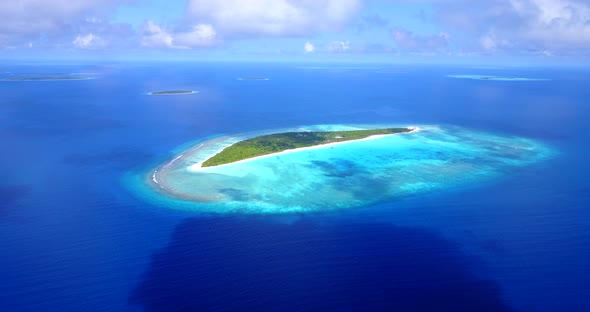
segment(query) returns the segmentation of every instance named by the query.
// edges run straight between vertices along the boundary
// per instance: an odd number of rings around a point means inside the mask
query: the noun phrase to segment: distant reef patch
[[[447,75],[447,77],[451,78],[466,79],[479,80],[502,81],[548,81],[551,79],[541,78],[536,78],[514,77],[506,77],[487,75]]]
[[[267,81],[271,79],[264,77],[240,77],[242,78],[238,78],[238,80],[247,81]]]
[[[15,82],[24,81],[68,81],[89,80],[97,78],[93,76],[83,76],[75,74],[52,75],[42,74],[29,74],[27,75],[12,75],[0,77],[0,81],[11,81]]]
[[[198,93],[198,91],[186,90],[162,90],[164,91],[159,91],[149,92],[148,95],[180,95],[193,94]]]

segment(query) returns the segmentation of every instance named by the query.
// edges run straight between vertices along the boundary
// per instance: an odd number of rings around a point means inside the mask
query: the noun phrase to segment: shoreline
[[[212,202],[220,200],[217,196],[209,197],[204,195],[188,198],[181,194],[177,194],[168,184],[166,174],[169,169],[179,161],[184,161],[200,151],[200,150],[218,142],[227,137],[221,137],[203,143],[183,151],[182,153],[176,155],[173,159],[151,171],[145,177],[146,181],[154,186],[156,190],[180,199],[184,199],[195,200],[205,202]],[[184,169],[187,171],[193,173],[213,171],[217,168],[224,166],[250,161],[266,157],[270,157],[280,155],[283,153],[290,153],[307,150],[331,147],[338,144],[342,144],[356,141],[377,139],[384,136],[400,134],[408,134],[422,130],[416,126],[410,126],[411,131],[403,133],[396,133],[370,136],[362,139],[329,143],[283,151],[242,160],[232,163],[208,167],[201,167],[203,162],[220,152],[227,147],[240,141],[235,141],[220,147],[217,151],[201,161],[191,164]]]
[[[202,168],[202,164],[212,156],[197,163],[187,167],[187,170],[191,172],[205,171],[209,168],[216,168],[224,166],[242,163],[255,160],[260,159],[296,152],[317,149],[321,148],[332,147],[336,145],[360,141],[377,139],[383,137],[392,135],[403,134],[407,134],[416,132],[420,131],[420,127],[407,127],[412,131],[401,133],[384,134],[376,135],[372,135],[368,137],[360,139],[350,140],[340,142],[336,142],[321,144],[317,145],[286,150],[274,153],[263,155],[241,160],[234,162],[215,166],[203,167]],[[224,146],[217,154],[227,147],[232,145]]]

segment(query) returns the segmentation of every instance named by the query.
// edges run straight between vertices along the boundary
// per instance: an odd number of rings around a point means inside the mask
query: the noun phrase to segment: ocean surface
[[[570,68],[490,68],[406,65],[175,63],[96,63],[80,64],[0,63],[0,311],[531,311],[590,311],[590,131],[586,130],[590,114],[590,71]],[[427,126],[444,133],[420,132],[418,139],[409,139],[411,134],[385,140],[364,141],[334,154],[327,149],[273,158],[239,167],[258,174],[269,168],[282,168],[282,174],[265,173],[263,181],[231,169],[221,175],[249,176],[223,191],[232,198],[232,210],[214,202],[188,207],[179,202],[162,200],[163,194],[146,186],[151,171],[188,149],[211,139],[278,129],[386,124]],[[383,166],[389,146],[396,146],[397,167]],[[193,90],[194,94],[154,96],[147,93],[166,90]],[[411,180],[417,192],[391,193],[396,187]],[[522,154],[509,149],[525,143],[539,152]],[[436,158],[438,167],[414,166],[416,158],[431,163]],[[342,203],[342,192],[354,194],[354,201]],[[297,203],[314,209],[280,209]],[[453,149],[441,148],[441,143],[453,141]],[[307,163],[285,168],[304,157]]]

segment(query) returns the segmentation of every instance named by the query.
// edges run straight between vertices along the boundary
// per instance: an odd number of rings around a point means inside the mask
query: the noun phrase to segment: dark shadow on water
[[[265,221],[259,218],[215,218],[211,219],[188,219],[177,226],[168,246],[153,255],[151,263],[142,280],[131,296],[131,301],[149,311],[425,311],[513,311],[502,300],[496,283],[476,277],[469,268],[470,259],[450,242],[428,231],[380,223],[368,224],[321,225],[308,221],[299,221],[292,224],[280,224]]]

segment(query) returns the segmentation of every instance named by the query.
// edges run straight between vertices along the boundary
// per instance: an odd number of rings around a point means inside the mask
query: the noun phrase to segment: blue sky
[[[288,0],[14,0],[0,2],[0,58],[59,59],[139,59],[289,61],[440,62],[516,63],[536,62],[557,63],[584,63],[590,59],[590,3],[584,0]]]

